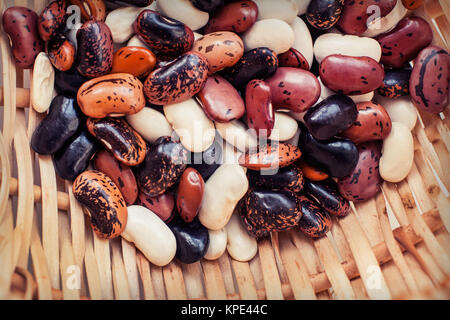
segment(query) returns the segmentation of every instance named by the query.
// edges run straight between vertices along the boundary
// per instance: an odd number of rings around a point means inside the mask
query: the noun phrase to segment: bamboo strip
[[[184,283],[185,281],[186,293],[188,299],[197,299],[205,296],[204,286],[202,280],[203,279],[202,268],[200,262],[196,262],[191,264],[182,264]]]
[[[12,287],[17,286],[15,287],[19,288],[22,293],[21,299],[26,300],[30,300],[33,298],[33,294],[35,291],[35,287],[33,278],[29,271],[27,269],[17,266],[13,275],[12,282]]]
[[[112,276],[111,266],[111,262],[110,245],[109,240],[105,239],[100,239],[92,230],[94,247],[95,259],[96,257],[99,272],[102,291],[102,297],[105,299],[110,300],[114,299],[114,294]]]
[[[0,202],[0,220],[1,222],[7,211],[6,209],[9,197],[10,181],[9,177],[11,173],[10,164],[10,160],[9,160],[7,148],[2,134],[0,132],[0,155],[1,169]]]
[[[183,273],[180,265],[178,261],[174,260],[166,266],[162,268],[167,295],[167,300],[183,300],[187,299],[186,290],[183,278]]]
[[[33,190],[33,174],[30,150],[28,146],[28,140],[25,127],[25,117],[24,112],[17,111],[17,114],[14,135],[14,145],[16,157],[18,176],[18,181],[22,182],[18,188],[18,200],[17,207],[16,228],[21,235],[21,240],[17,244],[17,248],[15,245],[15,250],[18,250],[18,256],[17,265],[26,268],[28,264],[29,249],[31,236],[32,223],[34,210],[33,211],[34,203],[32,188]]]
[[[235,276],[239,294],[241,299],[246,300],[254,300],[258,299],[258,295],[255,283],[248,263],[246,262],[242,262],[232,259],[231,260],[231,265],[234,271]],[[227,296],[230,298],[230,295]]]
[[[354,213],[367,239],[372,246],[377,244],[383,241],[383,237],[378,217],[375,201],[374,199],[370,199],[366,201],[353,203]]]
[[[0,299],[4,300],[8,298],[10,294],[10,290],[11,278],[13,276],[14,272],[15,263],[14,258],[14,239],[13,234],[14,230],[13,223],[13,215],[11,201],[10,199],[6,201],[5,214],[0,219],[0,258],[2,270],[0,273]]]
[[[167,299],[167,296],[165,284],[163,272],[163,268],[152,264],[150,268],[152,281],[155,294],[155,298],[158,300],[163,300]]]
[[[222,300],[226,299],[227,295],[219,264],[217,261],[212,261],[203,259],[201,263],[203,270],[204,280],[206,292],[206,295],[209,300]]]
[[[355,294],[355,299],[360,300],[368,300],[369,298],[369,296],[367,294],[366,287],[365,289],[364,283],[361,278],[357,278],[352,280],[351,281],[352,288]]]
[[[343,231],[351,249],[361,277],[364,283],[368,296],[372,299],[390,299],[391,297],[390,293],[383,276],[379,265],[373,252],[369,242],[364,233],[353,211],[352,211],[345,217],[338,219],[338,221]]]
[[[259,257],[261,262],[263,279],[264,281],[264,286],[266,290],[267,299],[274,300],[283,299],[283,295],[281,285],[281,283],[276,265],[274,252],[270,242],[268,239],[261,239],[258,244],[258,249]]]
[[[81,269],[75,264],[75,260],[71,244],[70,230],[69,226],[68,215],[60,215],[56,218],[59,218],[59,238],[61,254],[59,267],[60,267],[62,287],[63,299],[68,300],[80,300],[81,278]]]
[[[418,206],[419,212],[425,212],[434,209],[435,205],[428,195],[426,189],[418,171],[417,166],[413,163],[412,167],[406,179],[412,194],[414,194],[414,199]]]
[[[342,300],[350,300],[355,299],[355,295],[351,286],[350,281],[345,272],[342,265],[339,261],[335,251],[330,241],[327,237],[322,237],[322,238],[315,240],[314,244],[316,248],[321,262],[323,263],[326,274],[336,295],[336,298]]]
[[[86,238],[85,244],[86,244],[85,248],[84,263],[85,261],[86,278],[88,286],[89,292],[89,296],[94,300],[98,300],[103,299],[102,287],[100,275],[100,271],[94,251],[93,237],[92,232],[85,232]]]
[[[110,240],[112,256],[112,263],[111,267],[112,273],[112,281],[114,289],[114,295],[116,300],[130,300],[131,296],[126,273],[122,258],[121,250],[120,245],[120,240],[117,238]]]
[[[140,291],[138,273],[137,265],[136,248],[134,244],[130,243],[121,237],[123,263],[127,276],[130,293],[130,298],[134,300],[140,300]]]
[[[293,244],[288,234],[283,233],[279,235],[279,239],[281,258],[287,274],[295,299],[300,300],[315,300],[316,296],[311,281],[301,254]]]
[[[153,288],[153,284],[150,269],[150,264],[148,260],[141,254],[143,253],[138,252],[136,256],[137,261],[137,265],[141,280],[141,281],[143,288],[143,295],[145,300],[155,300],[155,293]]]
[[[219,264],[224,282],[225,287],[227,294],[236,293],[235,282],[233,277],[233,273],[230,261],[231,259],[228,254],[227,250],[225,250],[225,251],[217,260]]]
[[[46,258],[45,253],[42,246],[39,233],[39,228],[36,219],[33,219],[33,225],[32,232],[30,249],[32,258],[34,277],[37,285],[37,293],[38,299],[43,300],[48,300],[52,299],[52,287]]]

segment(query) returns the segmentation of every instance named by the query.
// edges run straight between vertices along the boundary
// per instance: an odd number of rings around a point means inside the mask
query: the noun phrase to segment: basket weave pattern
[[[240,262],[232,259],[226,252],[216,261],[203,260],[187,266],[175,260],[165,267],[159,267],[152,264],[131,244],[120,238],[109,241],[100,239],[93,233],[80,205],[71,192],[71,184],[57,177],[50,156],[40,156],[31,150],[29,140],[34,129],[43,116],[30,108],[27,84],[31,71],[18,69],[11,58],[8,37],[1,30],[0,37],[3,88],[0,92],[0,166],[0,299],[301,299],[400,299],[405,298],[450,299],[450,199],[450,156],[450,113],[447,107],[444,117],[419,111],[419,120],[413,130],[415,153],[413,168],[405,180],[396,184],[385,182],[376,198],[352,206],[352,211],[347,217],[339,219],[333,218],[333,227],[326,237],[316,240],[307,239],[297,230],[287,231],[258,242],[258,254],[249,262]],[[434,43],[446,49],[450,40],[450,3],[446,0],[428,0],[414,14],[428,20],[434,31]],[[40,13],[45,6],[46,0],[0,1],[1,13],[10,5],[27,6]],[[74,288],[74,276],[81,276],[80,289]]]

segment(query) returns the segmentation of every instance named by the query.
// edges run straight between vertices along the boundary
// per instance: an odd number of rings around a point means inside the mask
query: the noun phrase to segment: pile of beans
[[[399,182],[407,176],[413,163],[414,147],[411,131],[416,123],[416,107],[431,113],[441,113],[448,106],[450,58],[446,50],[431,44],[433,35],[430,25],[412,12],[424,1],[378,0],[349,1],[339,0],[156,0],[55,0],[39,14],[22,7],[7,8],[2,17],[4,30],[10,37],[13,57],[18,68],[32,69],[31,103],[36,112],[47,113],[31,136],[31,148],[39,154],[52,155],[56,171],[61,178],[73,181],[73,193],[89,215],[92,227],[99,237],[109,239],[120,236],[134,243],[152,263],[162,266],[176,258],[185,263],[219,258],[226,249],[235,260],[248,261],[257,253],[257,240],[272,233],[296,229],[313,238],[321,237],[329,231],[334,217],[345,217],[350,211],[350,201],[366,201],[379,193],[382,181]],[[81,18],[78,24],[71,14],[73,5],[78,6]],[[375,20],[371,11],[380,14]]]

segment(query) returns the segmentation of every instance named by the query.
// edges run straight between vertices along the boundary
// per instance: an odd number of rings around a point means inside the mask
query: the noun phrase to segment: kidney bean
[[[323,236],[331,229],[332,223],[331,219],[328,213],[322,210],[317,204],[317,203],[308,198],[304,196],[298,196],[302,213],[302,217],[298,223],[299,229],[306,235],[312,238],[319,238]]]
[[[297,139],[296,136],[298,132],[298,124],[296,120],[290,114],[283,112],[275,112],[275,120],[273,129],[271,134],[269,137],[270,140],[281,141],[291,143],[290,140],[293,139]],[[297,142],[291,144],[297,144]]]
[[[149,196],[154,197],[163,193],[169,188],[175,184],[181,176],[187,165],[187,151],[183,148],[181,144],[171,140],[171,137],[159,137],[150,148],[146,155],[143,163],[137,167],[136,176],[140,189],[140,191]]]
[[[311,69],[313,66],[314,58],[313,45],[313,41],[311,33],[306,22],[301,18],[297,16],[294,20],[290,25],[294,32],[295,39],[292,47],[300,52],[304,56],[308,63]],[[312,28],[310,29],[317,30]]]
[[[173,219],[175,212],[174,207],[175,209],[175,202],[173,193],[171,191],[167,191],[157,196],[153,197],[148,196],[141,192],[139,194],[136,204],[143,206],[149,209],[157,215],[162,220],[167,223]]]
[[[258,20],[275,19],[283,21],[289,24],[296,18],[298,10],[298,6],[296,2],[297,1],[287,0],[270,1],[264,0],[253,0],[256,4],[258,8]]]
[[[57,35],[59,29],[64,26],[67,16],[66,9],[67,11],[67,0],[56,0],[49,3],[40,14],[38,24],[38,30],[41,37],[44,41],[48,41],[56,35]]]
[[[205,259],[210,260],[216,260],[221,257],[227,248],[227,232],[225,228],[223,228],[219,230],[208,230],[209,240],[209,245],[207,250],[204,256]]]
[[[380,35],[375,39],[380,43],[382,50],[382,56],[380,62],[385,65],[396,68],[401,68],[408,62],[414,59],[421,50],[430,44],[433,38],[432,30],[429,24],[423,19],[419,17],[406,17],[399,22],[394,29],[386,33]]]
[[[353,171],[348,176],[338,180],[338,188],[341,195],[350,201],[358,202],[359,201],[364,201],[373,198],[381,189],[382,179],[379,172],[379,162],[381,155],[381,142],[377,141],[368,141],[370,142],[365,142],[358,145],[358,154],[359,152],[358,162]]]
[[[433,113],[439,113],[443,111],[447,108],[449,103],[450,57],[446,50],[436,46],[429,46],[421,51],[417,57],[410,78],[409,89],[412,102],[422,110]]]
[[[143,162],[146,154],[146,144],[142,137],[133,129],[128,124],[125,120],[118,118],[104,118],[100,119],[88,118],[87,123],[87,128],[91,134],[105,146],[114,156],[117,160],[128,166],[134,166]]]
[[[328,55],[320,64],[320,78],[327,87],[336,92],[348,95],[355,95],[367,93],[376,89],[381,86],[384,76],[384,71],[380,64],[372,58],[366,57],[354,57],[342,55]]]
[[[383,17],[390,13],[394,8],[398,0],[385,0],[381,1],[377,0],[365,0],[361,1],[346,1],[340,18],[336,26],[346,34],[357,35],[361,35],[368,29],[368,20],[370,23],[373,12],[373,6],[375,6],[378,10],[380,17]]]
[[[393,182],[399,182],[406,178],[412,168],[414,156],[414,144],[413,137],[409,129],[402,123],[393,122],[390,134],[383,140],[382,155],[379,162],[379,169],[381,177],[386,181]]]
[[[154,68],[156,64],[156,56],[149,50],[145,48],[139,47],[133,47],[127,46],[121,48],[114,53],[111,73],[127,73],[132,75],[138,78],[147,76]]]
[[[423,4],[423,0],[402,0],[403,5],[409,10],[414,10],[419,8]]]
[[[152,4],[154,0],[108,0],[111,2],[122,2],[126,3],[131,4],[138,7],[144,7],[148,6]]]
[[[216,130],[219,134],[226,142],[240,151],[243,152],[253,148],[256,148],[258,144],[258,139],[252,130],[248,130],[247,126],[239,120],[235,120],[227,123],[215,123]]]
[[[112,74],[92,79],[84,83],[79,89],[77,95],[77,100],[80,107],[87,116],[95,118],[103,118],[109,116],[120,116],[134,114],[143,109],[145,105],[145,99],[143,89],[143,84],[135,77],[130,74],[122,73],[117,74]]]
[[[278,142],[273,142],[267,145],[260,146],[255,150],[251,150],[243,154],[239,158],[239,164],[251,170],[259,170],[264,168],[268,168],[272,169],[285,167],[293,163],[300,158],[301,154],[300,149],[297,147],[286,143]]]
[[[246,0],[244,1],[238,1],[227,3],[220,9],[212,13],[208,22],[204,29],[205,34],[218,31],[232,31],[238,33],[246,32],[256,21],[258,14],[258,6],[252,1]]]
[[[198,214],[199,220],[205,227],[211,230],[218,230],[224,227],[228,222],[234,210],[240,199],[244,196],[248,189],[248,180],[242,167],[236,164],[222,164],[209,178],[205,184],[203,199],[202,205]]]
[[[106,17],[105,22],[110,29],[114,43],[121,44],[129,40],[132,41],[130,38],[140,39],[138,35],[135,35],[135,31],[133,25],[137,17],[145,8],[136,7],[132,6],[126,6],[117,8],[109,12]],[[128,43],[127,46],[137,46],[136,44],[132,44]]]
[[[147,142],[153,143],[159,138],[163,136],[172,136],[173,130],[163,113],[149,107],[144,107],[142,110],[134,114],[126,116],[127,121]],[[151,126],[147,125],[151,122]]]
[[[308,71],[310,68],[309,64],[305,57],[296,49],[292,48],[289,49],[289,50],[277,56],[279,62],[279,66],[282,67],[287,67],[300,68]]]
[[[217,74],[208,77],[203,87],[197,95],[198,100],[209,119],[219,122],[228,122],[243,117],[245,110],[245,105],[243,99],[235,88],[224,78]]]
[[[46,112],[50,106],[53,96],[54,88],[55,72],[53,67],[46,53],[40,52],[36,57],[33,68],[33,71],[31,79],[30,100],[32,106],[34,110],[40,113]]]
[[[272,104],[272,96],[270,87],[262,80],[254,79],[247,84],[245,91],[245,99],[246,121],[248,127],[255,130],[257,135],[262,135],[269,138],[275,123],[275,116]]]
[[[303,159],[307,162],[324,171],[332,177],[343,177],[349,174],[357,164],[358,156],[358,152],[356,146],[350,140],[336,137],[321,141],[315,139],[303,124],[299,123],[301,132],[299,142],[299,147],[303,153]]]
[[[314,27],[318,29],[324,30],[329,29],[335,25],[338,21],[341,15],[342,10],[344,5],[344,0],[311,0],[307,8],[306,17],[309,23]]]
[[[202,11],[205,11],[210,13],[215,11],[217,10],[224,5],[224,0],[190,0],[195,7]]]
[[[409,81],[411,73],[411,69],[393,69],[389,70],[385,70],[385,74],[382,85],[378,88],[377,92],[381,95],[391,98],[395,98],[406,95],[409,95]]]
[[[82,130],[80,133],[74,136],[62,147],[55,153],[53,159],[55,170],[62,179],[71,180],[75,179],[80,174],[87,169],[89,162],[96,152],[98,148],[95,138],[91,136],[87,130]]]
[[[85,21],[93,20],[98,21],[104,21],[106,16],[106,9],[105,4],[103,0],[69,0],[70,4],[76,5],[80,8],[82,20]]]
[[[392,99],[384,97],[378,95],[375,100],[382,105],[385,109],[389,115],[391,122],[401,122],[407,126],[411,130],[415,127],[417,120],[417,111],[409,96],[403,96],[398,98]]]
[[[320,84],[316,77],[310,72],[302,69],[285,67],[279,67],[274,75],[265,80],[271,91],[272,97],[272,104],[277,109],[287,109],[296,112],[303,112],[313,105],[318,99],[320,95]]]
[[[72,68],[74,64],[76,51],[75,47],[65,36],[58,34],[49,40],[46,45],[46,50],[50,61],[55,68],[60,71],[67,71]]]
[[[229,221],[225,227],[227,234],[227,251],[230,256],[235,260],[244,262],[249,261],[256,255],[258,251],[258,247],[257,240],[253,237],[249,235],[241,220],[240,208],[236,208],[235,213],[233,213]]]
[[[199,92],[205,84],[208,73],[208,62],[203,56],[195,52],[187,52],[179,57],[171,63],[155,70],[148,76],[144,84],[144,91],[147,98],[150,103],[160,105],[172,104],[185,101]]]
[[[147,9],[141,12],[136,19],[133,25],[134,30],[140,37],[151,49],[172,57],[175,58],[191,49],[194,42],[194,36],[192,30],[187,26],[181,22],[163,15],[155,11]]]
[[[193,30],[197,30],[205,26],[208,21],[209,17],[209,13],[198,9],[188,0],[161,0],[156,2],[158,11],[163,15],[170,18],[175,19],[183,23]]]
[[[386,110],[379,104],[368,102],[357,103],[356,107],[358,111],[356,119],[353,124],[346,131],[342,132],[342,136],[351,140],[356,144],[368,141],[384,139],[389,135],[392,127],[391,120]]]
[[[127,205],[133,204],[136,200],[138,195],[138,191],[137,184],[134,174],[130,167],[126,166],[117,160],[115,158],[108,150],[103,150],[98,152],[94,158],[94,165],[95,169],[105,174],[110,177],[119,189]]]
[[[349,201],[342,196],[339,192],[337,183],[333,179],[329,179],[319,182],[309,181],[311,180],[305,180],[305,193],[311,198],[315,199],[325,211],[332,215],[339,217],[343,217],[348,215],[350,211],[350,205]]]
[[[121,235],[126,240],[135,244],[135,245],[151,263],[157,266],[164,266],[170,263],[175,256],[177,244],[174,234],[166,224],[155,214],[150,210],[142,206],[136,205],[132,205],[127,208],[128,212],[128,220],[126,226]]]
[[[316,105],[307,110],[306,114],[304,116],[304,122],[309,131],[316,139],[323,140],[329,139],[350,127],[356,120],[358,113],[356,105],[351,98],[344,95],[333,95],[328,97]]]
[[[222,148],[221,144],[214,140],[214,143],[207,149],[201,153],[191,153],[191,164],[188,166],[197,170],[205,181],[211,176],[220,165],[222,160]]]
[[[197,215],[203,198],[204,186],[204,181],[202,177],[198,171],[193,168],[187,168],[183,173],[181,177],[179,182],[176,203],[178,212],[181,218],[187,223],[192,222]]]
[[[111,239],[120,235],[124,229],[127,223],[128,214],[126,205],[121,193],[113,181],[108,176],[101,172],[94,170],[87,170],[80,174],[75,180],[73,184],[73,193],[76,199],[88,209],[92,228],[99,237],[105,239]]]
[[[53,154],[59,150],[69,139],[77,133],[84,123],[84,116],[77,104],[75,99],[59,95],[52,100],[48,113],[37,126],[33,133],[31,140],[31,146],[36,153],[43,154]]]
[[[255,49],[245,52],[243,56],[236,64],[229,68],[224,69],[221,75],[229,81],[233,86],[239,90],[242,90],[251,79],[264,79],[274,74],[278,67],[278,61],[277,56],[274,51],[273,51],[268,48],[255,48]]]
[[[76,97],[79,87],[85,82],[89,80],[89,79],[83,76],[78,72],[77,68],[73,66],[72,68],[68,70],[63,72],[55,69],[55,89],[58,94],[64,95],[72,97]]]
[[[106,74],[110,72],[112,66],[113,50],[113,42],[111,32],[108,26],[104,22],[92,20],[84,23],[77,32],[76,36],[77,40],[77,70],[84,76],[90,78],[98,77]]]
[[[263,170],[259,171],[253,170],[248,170],[247,174],[250,186],[260,188],[265,188],[273,190],[277,190],[288,189],[296,193],[302,191],[304,182],[302,171],[298,167],[294,165],[289,165],[289,166],[281,168],[276,172],[272,172],[271,170]]]
[[[184,221],[179,217],[176,216],[168,225],[175,236],[177,245],[176,253],[175,257],[180,261],[184,263],[189,264],[196,262],[202,259],[206,253],[209,245],[209,237],[208,230],[196,219],[188,223]]]
[[[4,11],[2,18],[3,29],[10,39],[12,46],[12,55],[15,61],[16,66],[22,68],[31,69],[37,55],[43,50],[44,44],[39,35],[38,28],[38,15],[33,11],[25,7],[13,6],[15,7],[10,7]]]
[[[297,164],[301,170],[305,178],[306,178],[311,181],[322,181],[328,178],[330,176],[329,175],[317,169],[304,161],[301,160],[297,162]]]

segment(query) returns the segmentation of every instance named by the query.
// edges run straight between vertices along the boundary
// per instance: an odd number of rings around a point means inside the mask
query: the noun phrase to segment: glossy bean
[[[85,82],[89,80],[89,79],[83,76],[78,72],[77,68],[73,66],[72,68],[68,70],[63,72],[55,69],[55,89],[58,94],[66,95],[67,96],[76,97],[79,87]]]
[[[371,102],[363,102],[356,105],[358,111],[356,119],[352,125],[340,135],[351,140],[356,144],[368,141],[377,140],[382,140],[388,136],[392,127],[391,120],[387,112],[382,105]]]
[[[67,16],[66,10],[67,10],[67,0],[57,0],[49,3],[43,10],[39,16],[38,27],[39,34],[44,41],[48,41],[56,35],[58,31],[64,24],[66,22]]]
[[[205,26],[209,20],[209,16],[208,12],[201,11],[193,5],[191,1],[179,0],[161,0],[156,2],[157,4],[158,11],[166,17],[172,18],[177,20],[185,24],[194,31],[199,29]]]
[[[178,212],[181,218],[187,223],[192,222],[197,215],[200,208],[203,197],[204,187],[204,181],[202,177],[198,171],[193,168],[187,168],[183,173],[180,179],[178,187],[176,203]]]
[[[232,31],[238,33],[246,32],[256,21],[258,14],[258,7],[252,0],[245,0],[243,1],[236,1],[225,4],[222,8],[211,14],[210,19],[204,29],[205,34],[218,31]]]
[[[31,138],[31,146],[36,153],[43,154],[53,154],[63,147],[68,140],[77,133],[84,123],[84,116],[77,104],[75,99],[59,95],[52,100],[49,110],[49,112],[36,127]]]
[[[135,245],[151,263],[157,266],[164,266],[170,263],[174,258],[176,253],[177,245],[175,236],[168,226],[154,213],[150,210],[142,206],[136,205],[128,206],[128,221],[122,236],[124,239],[135,244]]]
[[[126,204],[118,188],[115,184],[108,176],[101,172],[94,170],[87,170],[79,175],[75,180],[72,187],[75,198],[86,207],[89,213],[91,225],[96,234],[101,238],[106,239],[111,239],[120,235],[123,231],[127,223],[128,215]]]
[[[208,62],[203,56],[195,52],[187,52],[172,62],[165,66],[154,70],[147,78],[144,84],[144,91],[147,98],[150,103],[160,105],[164,105],[182,102],[189,99],[200,91],[205,84],[208,74]]]
[[[300,68],[305,70],[309,70],[310,68],[309,64],[305,57],[296,49],[292,48],[289,49],[289,50],[283,53],[278,55],[279,66],[282,67],[289,67]]]
[[[402,2],[405,7],[406,8],[410,10],[414,10],[419,8],[423,4],[423,0],[402,0]]]
[[[253,79],[247,85],[245,91],[245,101],[246,121],[248,128],[255,130],[257,135],[260,136],[269,137],[275,124],[275,116],[272,104],[272,96],[270,87],[263,80]]]
[[[294,21],[290,25],[290,26],[294,32],[294,43],[292,47],[300,52],[304,56],[308,63],[311,68],[313,64],[313,42],[311,34],[306,23],[299,17],[295,17]]]
[[[298,10],[298,6],[296,1],[292,0],[253,0],[256,4],[258,8],[258,20],[273,19],[277,19],[285,22],[289,24],[294,20],[297,15]]]
[[[349,201],[342,196],[339,191],[337,183],[333,179],[328,179],[320,182],[316,182],[308,180],[305,181],[305,193],[311,198],[315,199],[325,211],[332,215],[339,217],[343,217],[349,214],[350,210],[350,205]]]
[[[309,23],[314,27],[318,29],[324,30],[329,29],[335,25],[339,19],[341,15],[344,4],[344,0],[311,0],[307,8],[306,17]]]
[[[298,147],[285,143],[274,141],[267,145],[260,146],[255,150],[250,150],[239,157],[239,164],[251,170],[258,170],[266,168],[272,169],[285,167],[293,163],[300,158],[302,153]]]
[[[290,140],[296,136],[298,129],[298,124],[296,120],[288,114],[284,112],[275,112],[275,118],[273,130],[268,138],[275,141],[281,141],[289,143]]]
[[[211,12],[213,12],[217,10],[224,5],[224,0],[190,0],[195,7],[202,11]]]
[[[74,136],[62,147],[55,153],[53,159],[55,170],[62,179],[71,180],[75,179],[80,174],[87,169],[89,162],[96,152],[98,148],[95,138],[91,136],[87,130],[83,130],[78,134]]]
[[[381,86],[384,76],[384,71],[380,64],[374,59],[367,57],[354,57],[342,55],[328,55],[320,64],[320,78],[327,87],[336,92],[348,95],[355,95],[367,93],[376,89]]]
[[[117,160],[128,166],[134,166],[143,162],[146,154],[146,144],[142,137],[124,120],[119,118],[104,118],[100,119],[88,118],[87,123],[87,128],[91,134],[111,152]]]
[[[324,172],[321,171],[302,160],[300,159],[301,160],[296,163],[301,170],[305,178],[306,178],[311,181],[322,181],[328,178],[330,176]]]
[[[147,153],[144,161],[141,165],[137,167],[136,176],[141,192],[152,197],[157,196],[163,193],[177,182],[187,165],[187,151],[183,148],[181,144],[171,140],[171,137],[160,137],[155,142]]]
[[[411,130],[415,127],[417,120],[417,111],[409,96],[405,96],[393,99],[377,95],[375,97],[375,101],[383,106],[389,115],[391,122],[401,122],[407,126]]]
[[[298,192],[302,191],[304,182],[303,175],[301,171],[296,165],[291,165],[286,167],[281,168],[275,172],[268,170],[254,171],[256,170],[248,170],[247,174],[250,186],[260,188],[265,188],[273,190],[277,190],[288,189],[294,192]]]
[[[164,114],[152,108],[148,107],[144,107],[142,110],[134,114],[126,116],[127,121],[147,142],[153,143],[159,138],[163,136],[172,136],[173,130],[170,124],[167,120]],[[150,122],[153,125],[149,125]]]
[[[328,213],[326,212],[317,205],[317,203],[308,198],[304,196],[300,196],[299,200],[301,208],[302,216],[298,224],[300,230],[306,235],[312,238],[319,238],[323,236],[331,229],[332,223],[331,219]]]
[[[95,155],[93,162],[94,168],[110,177],[119,189],[127,205],[134,204],[137,198],[138,194],[137,182],[131,168],[118,161],[110,152],[106,150],[102,150]]]
[[[258,247],[257,240],[249,235],[242,222],[240,215],[237,209],[232,215],[229,221],[225,227],[227,234],[227,251],[230,256],[234,259],[238,261],[245,262],[249,261],[256,255],[258,251]]]
[[[77,95],[78,104],[82,110],[87,116],[95,118],[114,117],[135,114],[144,108],[145,104],[145,99],[143,89],[143,84],[135,77],[129,74],[123,73],[111,74],[104,76],[95,78],[83,83],[79,89]]]
[[[92,20],[84,23],[78,31],[76,35],[77,41],[77,69],[83,76],[92,78],[104,75],[110,72],[112,66],[113,50],[113,42],[111,32],[108,26],[104,22]]]
[[[3,28],[11,41],[12,56],[13,56],[16,66],[21,68],[28,69],[32,68],[36,57],[44,49],[44,44],[39,35],[38,26],[38,15],[33,11],[25,7],[14,6],[6,9],[3,14],[2,19]]]
[[[445,49],[435,46],[429,46],[421,51],[417,57],[410,78],[409,89],[412,102],[422,110],[433,113],[438,113],[442,112],[447,108],[449,103],[450,57],[448,53]]]
[[[93,20],[98,21],[104,21],[106,16],[106,8],[105,4],[103,0],[69,0],[70,3],[79,7],[81,15],[82,20],[85,21]]]
[[[227,143],[236,148],[240,151],[243,152],[256,147],[258,144],[258,138],[253,130],[249,130],[244,123],[239,120],[235,120],[227,123],[220,123],[216,122],[215,125],[216,129],[219,134]]]
[[[60,71],[67,71],[71,69],[74,64],[76,51],[75,47],[65,36],[57,35],[47,42],[46,46],[46,50],[50,61],[55,68]]]
[[[197,170],[205,181],[209,178],[222,163],[222,147],[220,143],[216,140],[210,147],[201,153],[191,153],[191,164],[188,166]]]
[[[227,232],[225,228],[223,228],[219,230],[208,230],[209,238],[209,245],[207,250],[204,256],[205,259],[210,260],[216,260],[222,256],[222,255],[225,251],[227,247]]]
[[[171,191],[167,191],[155,197],[148,196],[140,191],[136,204],[143,206],[150,210],[154,213],[165,222],[170,222],[175,214],[175,202],[173,193]]]
[[[111,73],[127,73],[139,78],[147,76],[154,68],[156,64],[156,56],[149,50],[145,48],[139,47],[130,47],[126,46],[121,48],[114,53]]]
[[[31,80],[30,99],[31,104],[33,108],[36,112],[42,113],[48,110],[50,106],[53,96],[54,88],[55,72],[47,54],[41,51],[36,57],[35,62],[33,68],[33,72]]]
[[[396,98],[402,96],[409,95],[409,81],[411,73],[411,69],[393,69],[389,70],[385,70],[385,74],[382,85],[378,88],[377,92],[381,95],[391,98]]]
[[[139,7],[129,6],[124,7],[120,7],[109,12],[106,17],[105,22],[110,29],[114,43],[123,43],[129,40],[135,33],[133,26],[133,24],[138,16],[144,9]],[[129,46],[131,44],[126,44]]]
[[[334,136],[349,128],[356,120],[358,113],[356,105],[350,97],[343,95],[332,95],[309,109],[304,116],[304,122],[309,131],[316,139],[325,140]]]

